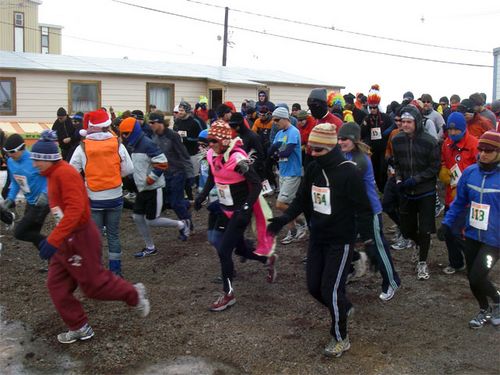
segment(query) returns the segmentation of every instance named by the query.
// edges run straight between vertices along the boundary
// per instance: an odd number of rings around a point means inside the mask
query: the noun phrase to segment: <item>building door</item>
[[[222,104],[222,89],[209,89],[209,104],[210,108],[216,110],[217,107],[221,104]]]

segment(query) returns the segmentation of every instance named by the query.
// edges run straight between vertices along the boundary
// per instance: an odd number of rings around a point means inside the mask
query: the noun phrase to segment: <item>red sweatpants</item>
[[[50,260],[47,283],[48,290],[56,309],[70,330],[77,330],[87,323],[87,316],[80,302],[74,297],[73,293],[78,286],[87,297],[100,300],[118,300],[126,302],[129,306],[136,306],[138,302],[138,293],[132,284],[115,275],[110,271],[103,268],[101,260],[101,249],[102,244],[100,234],[94,222],[91,219],[88,223],[74,231],[64,242]]]

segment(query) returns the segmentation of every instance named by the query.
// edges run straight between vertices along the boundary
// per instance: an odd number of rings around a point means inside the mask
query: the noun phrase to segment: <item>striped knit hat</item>
[[[232,138],[232,130],[229,125],[225,121],[221,120],[217,120],[209,127],[207,140],[213,139],[216,140],[224,146],[229,146]]]
[[[62,159],[57,143],[57,132],[50,130],[44,130],[41,134],[39,140],[32,146],[31,153],[31,159],[37,160],[48,161],[56,161]]]
[[[493,151],[500,151],[500,133],[493,131],[488,131],[484,133],[483,133],[479,139],[479,142],[477,148],[478,150]]]
[[[317,147],[326,149],[331,150],[337,145],[337,140],[336,125],[328,123],[324,123],[315,126],[312,130],[309,137],[308,142],[308,147]]]

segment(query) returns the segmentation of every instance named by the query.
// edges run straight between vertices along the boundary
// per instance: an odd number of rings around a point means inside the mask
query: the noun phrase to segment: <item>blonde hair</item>
[[[356,148],[363,153],[369,156],[373,155],[372,154],[370,147],[368,145],[361,141],[355,141],[353,142]]]

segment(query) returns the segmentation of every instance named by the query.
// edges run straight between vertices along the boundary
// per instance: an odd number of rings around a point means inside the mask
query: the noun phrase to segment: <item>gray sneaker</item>
[[[419,262],[421,261],[419,261],[416,268],[417,270],[417,279],[420,280],[427,280],[431,277],[430,276],[427,264],[425,261]]]
[[[500,303],[498,304],[492,304],[490,307],[490,321],[492,324],[492,325],[496,327],[500,325]]]
[[[472,329],[479,329],[489,322],[491,318],[491,314],[487,310],[481,309],[477,315],[469,321],[469,327]]]
[[[350,349],[350,346],[349,337],[346,337],[344,340],[338,341],[334,338],[333,337],[329,343],[328,343],[324,349],[323,353],[325,356],[332,357],[339,357],[346,351]]]
[[[136,283],[138,284],[134,284],[134,288],[135,288],[138,294],[138,303],[135,308],[139,316],[143,317],[143,318],[147,316],[149,314],[150,310],[150,303],[148,299],[146,297],[146,291],[145,286],[141,283]]]
[[[69,331],[58,335],[57,338],[60,343],[67,344],[73,343],[79,340],[83,341],[91,338],[94,336],[94,332],[88,323],[78,330],[74,331]]]

